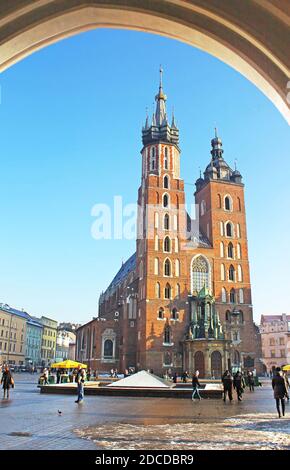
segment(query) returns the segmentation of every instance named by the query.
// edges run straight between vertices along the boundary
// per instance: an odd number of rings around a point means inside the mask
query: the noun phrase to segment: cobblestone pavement
[[[195,430],[185,427],[197,423],[222,432],[220,427],[225,421],[240,429],[243,434],[247,433],[247,429],[259,431],[261,437],[263,432],[268,440],[273,440],[273,433],[282,432],[282,437],[278,439],[277,448],[290,448],[290,422],[287,416],[282,420],[277,420],[272,392],[269,382],[254,392],[245,394],[243,402],[224,403],[220,400],[203,400],[199,403],[184,399],[107,397],[101,396],[87,396],[81,405],[74,404],[74,395],[54,395],[40,394],[36,386],[37,377],[26,374],[15,375],[15,389],[11,391],[11,399],[0,400],[0,449],[69,449],[126,448],[142,448],[142,441],[146,442],[146,448],[162,448],[152,441],[152,434],[157,442],[163,435],[168,444],[165,448],[173,448],[173,443],[178,446],[178,436],[183,429],[190,433]],[[124,443],[124,431],[127,435],[129,429],[131,443]],[[209,439],[203,439],[205,447],[210,447]],[[290,405],[286,405],[286,414],[290,415]],[[212,435],[211,439],[221,437]],[[171,437],[168,428],[173,432]],[[100,432],[104,438],[100,439]],[[134,437],[137,443],[134,446]],[[58,414],[59,409],[62,413]]]

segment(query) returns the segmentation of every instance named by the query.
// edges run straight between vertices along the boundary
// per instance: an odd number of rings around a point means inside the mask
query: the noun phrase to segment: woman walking
[[[8,366],[6,366],[2,374],[1,383],[3,387],[3,392],[4,392],[3,397],[4,399],[6,394],[7,400],[9,397],[9,393],[10,387],[14,388],[14,381],[12,377],[11,373]]]
[[[272,382],[272,387],[274,391],[274,397],[276,401],[276,406],[278,414],[278,417],[281,418],[280,403],[281,401],[282,416],[285,416],[285,396],[287,396],[287,392],[284,378],[281,374],[281,368],[277,366],[276,371],[276,375],[273,377]]]
[[[200,401],[201,400],[201,396],[200,396],[198,387],[200,387],[200,384],[198,380],[199,372],[198,370],[193,374],[192,381],[193,391],[192,395],[192,399],[193,401],[196,393],[198,397]]]

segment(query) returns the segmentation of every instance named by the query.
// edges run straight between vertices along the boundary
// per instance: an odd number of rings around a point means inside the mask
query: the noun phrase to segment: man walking
[[[85,375],[85,371],[82,369],[81,368],[78,372],[76,379],[77,385],[77,390],[78,396],[76,401],[74,402],[77,403],[82,403],[84,398],[84,391]]]
[[[200,396],[198,387],[200,387],[200,384],[198,380],[199,372],[198,370],[193,374],[192,379],[192,385],[193,389],[192,398],[193,401],[196,393],[198,397],[200,401],[201,400],[201,396]]]
[[[233,386],[236,391],[238,400],[241,401],[242,401],[242,394],[244,390],[245,386],[245,384],[243,376],[241,372],[239,371],[237,371],[234,377]]]
[[[229,370],[226,370],[222,378],[223,387],[224,387],[223,395],[223,399],[224,403],[226,400],[226,396],[228,393],[228,397],[230,401],[230,403],[233,399],[232,393],[233,385],[233,378]]]
[[[282,375],[281,374],[281,368],[277,366],[276,370],[276,374],[273,378],[272,381],[272,386],[274,393],[274,397],[276,401],[276,406],[278,414],[278,417],[281,418],[280,403],[281,401],[282,415],[285,416],[285,396],[287,396],[287,390],[285,385],[285,381]]]
[[[11,373],[8,366],[6,366],[2,374],[1,382],[3,389],[3,397],[5,400],[5,394],[8,400],[9,397],[9,393],[10,387],[14,388],[14,381],[12,377]]]

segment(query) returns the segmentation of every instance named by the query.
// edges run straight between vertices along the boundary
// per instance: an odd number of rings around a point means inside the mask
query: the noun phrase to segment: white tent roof
[[[148,372],[144,370],[137,373],[131,375],[125,378],[119,380],[108,385],[108,387],[120,387],[141,388],[168,388],[172,387],[172,384],[167,382],[163,379]]]

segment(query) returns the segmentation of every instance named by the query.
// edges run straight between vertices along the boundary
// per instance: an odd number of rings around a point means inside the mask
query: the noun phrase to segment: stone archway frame
[[[154,0],[154,2],[146,0],[15,0],[9,2],[0,0],[0,72],[4,70],[35,51],[48,45],[75,34],[97,28],[108,28],[129,29],[157,34],[178,40],[196,47],[218,58],[238,71],[256,85],[275,105],[290,124],[290,73],[289,42],[290,8],[289,2],[283,2],[276,0],[249,0],[245,2],[238,0],[225,1],[215,0]]]

